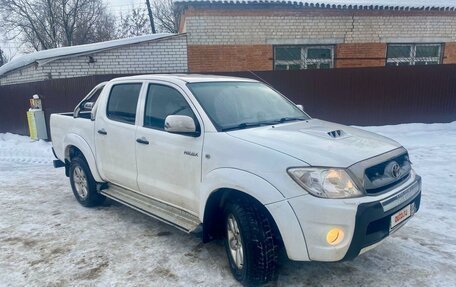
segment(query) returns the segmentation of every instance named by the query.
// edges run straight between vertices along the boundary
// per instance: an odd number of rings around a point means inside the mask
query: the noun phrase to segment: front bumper
[[[414,174],[406,183],[386,194],[378,196],[368,196],[350,199],[323,199],[314,197],[310,195],[289,199],[290,204],[300,224],[306,244],[308,255],[308,260],[330,262],[353,259],[362,252],[380,242],[390,235],[390,220],[392,215],[408,205],[414,203],[413,213],[419,210],[421,197],[421,178]],[[344,239],[338,244],[334,246],[327,244],[326,237],[328,231],[336,227],[342,229],[345,235]],[[288,256],[296,260],[301,260],[293,255],[293,251],[287,249]],[[410,219],[407,219],[391,232],[395,231]]]
[[[396,231],[410,219],[409,218],[398,226],[394,230],[390,231],[390,220],[391,216],[408,205],[412,204],[412,215],[419,210],[421,198],[421,188],[420,189],[417,194],[393,208],[385,212],[384,209],[384,205],[380,201],[368,203],[360,204],[357,210],[355,228],[352,240],[348,250],[343,260],[351,260],[358,256],[360,252],[366,249],[370,246],[372,246],[386,238],[391,233]],[[421,187],[421,179],[419,179],[419,186]]]

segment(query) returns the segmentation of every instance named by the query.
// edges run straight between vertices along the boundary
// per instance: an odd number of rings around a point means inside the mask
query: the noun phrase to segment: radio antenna
[[[259,75],[254,72],[250,70],[247,71],[256,77],[261,81],[267,84],[272,87],[272,85],[264,79],[259,76]]]

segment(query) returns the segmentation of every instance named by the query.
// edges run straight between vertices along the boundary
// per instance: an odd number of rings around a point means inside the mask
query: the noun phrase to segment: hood
[[[360,129],[315,119],[305,121],[295,122],[273,126],[262,127],[239,130],[228,132],[228,134],[239,139],[263,146],[291,156],[303,161],[312,166],[343,167],[348,167],[358,162],[384,153],[401,147],[401,145],[391,139]]]

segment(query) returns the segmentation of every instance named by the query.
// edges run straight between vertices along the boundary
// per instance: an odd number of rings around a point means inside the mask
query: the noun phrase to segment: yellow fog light
[[[340,243],[344,238],[344,233],[342,229],[338,228],[332,228],[327,234],[326,239],[328,244],[332,245],[336,245]]]

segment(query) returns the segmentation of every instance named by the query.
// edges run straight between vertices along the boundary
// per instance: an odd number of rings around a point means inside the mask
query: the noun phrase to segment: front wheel
[[[88,165],[83,157],[77,156],[72,159],[69,172],[71,185],[74,195],[80,204],[86,207],[93,207],[102,204],[106,197],[97,192],[96,183],[91,173]]]
[[[277,278],[278,256],[278,247],[272,225],[272,219],[267,216],[266,211],[261,208],[258,204],[247,199],[243,198],[227,203],[225,210],[225,247],[231,271],[234,277],[240,282],[245,285],[257,285],[266,283]]]

